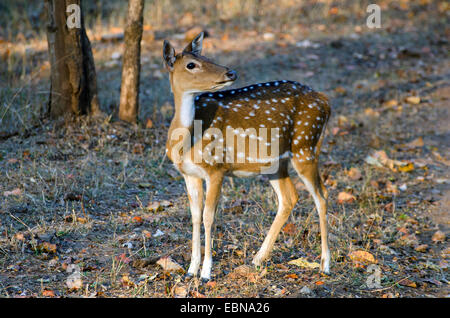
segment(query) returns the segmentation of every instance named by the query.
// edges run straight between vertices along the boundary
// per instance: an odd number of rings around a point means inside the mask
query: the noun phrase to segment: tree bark
[[[47,34],[48,46],[51,69],[51,85],[49,103],[49,112],[52,117],[57,117],[72,113],[77,115],[84,114],[94,114],[99,111],[99,107],[97,91],[97,83],[95,67],[90,43],[85,30],[81,6],[81,0],[45,0],[47,8]],[[80,24],[76,27],[69,27],[67,23],[68,17],[71,16],[71,12],[67,13],[67,7],[73,4],[77,5],[79,9],[79,18]]]
[[[122,79],[121,86],[119,113],[119,118],[125,121],[132,123],[136,122],[139,108],[139,95],[140,65],[141,43],[143,29],[143,16],[144,0],[129,0],[128,9],[127,23],[124,36],[125,46],[123,57]]]

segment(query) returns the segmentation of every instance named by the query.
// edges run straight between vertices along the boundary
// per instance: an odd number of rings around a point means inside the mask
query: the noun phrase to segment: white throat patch
[[[182,97],[181,104],[181,111],[180,116],[181,124],[185,127],[189,127],[192,125],[194,118],[195,112],[194,97],[194,93],[192,92],[185,92]]]

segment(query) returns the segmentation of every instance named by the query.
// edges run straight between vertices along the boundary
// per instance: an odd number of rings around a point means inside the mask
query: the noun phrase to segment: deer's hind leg
[[[292,164],[305,185],[308,191],[313,197],[319,217],[321,236],[321,261],[320,270],[326,273],[329,273],[330,261],[330,253],[328,245],[327,215],[327,203],[328,193],[321,179],[318,168],[318,164],[316,160],[309,160],[305,162],[300,162],[297,158],[292,159]]]
[[[298,199],[298,195],[294,186],[287,172],[287,163],[283,163],[279,173],[271,178],[270,182],[276,193],[278,201],[278,210],[276,216],[264,241],[260,249],[253,259],[253,265],[260,266],[264,260],[268,258],[273,248],[275,242],[282,227],[288,218]]]

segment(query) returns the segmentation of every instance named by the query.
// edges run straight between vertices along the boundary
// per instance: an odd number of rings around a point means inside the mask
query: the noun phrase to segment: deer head
[[[165,63],[170,75],[170,81],[172,90],[174,94],[195,93],[209,91],[216,91],[230,85],[236,80],[237,76],[235,71],[231,70],[227,67],[216,64],[205,57],[201,55],[204,33],[202,32],[190,43],[189,43],[181,53],[177,54],[171,44],[166,39],[164,42],[163,55]]]

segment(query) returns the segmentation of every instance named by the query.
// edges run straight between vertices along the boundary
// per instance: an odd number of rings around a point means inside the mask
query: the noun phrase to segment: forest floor
[[[214,228],[213,279],[206,284],[184,279],[184,271],[189,267],[192,229],[185,186],[181,176],[164,156],[165,142],[173,108],[167,73],[163,67],[161,55],[162,41],[159,36],[144,42],[143,51],[140,124],[131,126],[116,120],[121,67],[114,53],[123,50],[122,43],[92,40],[98,75],[99,94],[105,115],[57,122],[45,119],[16,134],[8,131],[0,137],[0,296],[5,297],[417,297],[449,297],[449,236],[450,156],[449,114],[450,82],[448,24],[442,24],[442,12],[416,12],[412,20],[405,9],[398,18],[387,21],[389,26],[371,30],[364,26],[357,28],[327,22],[306,38],[297,30],[265,32],[244,31],[234,34],[211,29],[202,51],[205,55],[236,70],[240,77],[234,88],[256,82],[285,79],[299,81],[330,96],[332,111],[321,155],[321,173],[329,192],[328,226],[332,261],[330,275],[321,274],[316,266],[320,259],[320,236],[317,215],[313,201],[298,178],[292,174],[300,199],[276,243],[271,257],[258,272],[251,265],[252,257],[258,250],[275,215],[277,203],[275,194],[264,176],[248,179],[225,180]],[[184,37],[167,33],[168,39],[180,50],[185,43]],[[48,84],[44,70],[35,86],[35,94]],[[34,57],[45,66],[44,53],[40,52]],[[2,103],[13,97],[4,93]],[[178,270],[166,271],[168,265]]]

